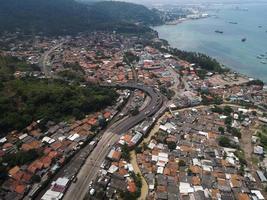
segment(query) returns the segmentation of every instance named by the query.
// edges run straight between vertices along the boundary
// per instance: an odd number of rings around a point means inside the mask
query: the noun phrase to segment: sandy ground
[[[146,198],[148,194],[148,185],[143,176],[142,175],[141,171],[140,170],[136,159],[136,155],[135,151],[132,151],[131,154],[131,163],[134,169],[134,171],[137,175],[138,172],[141,176],[142,180],[142,185],[141,194],[139,198],[137,199],[140,200],[146,200]]]
[[[135,151],[131,151],[131,164],[133,165],[134,171],[137,175],[138,172],[141,176],[142,180],[142,185],[141,194],[138,200],[146,200],[149,190],[148,185],[144,177],[143,176],[141,171],[139,167],[136,159],[136,155]],[[153,128],[150,132],[148,136],[149,137],[144,138],[144,139],[140,145],[141,147],[143,143],[149,143],[149,142],[154,134],[158,132],[160,124],[159,123],[163,117],[167,114],[170,114],[167,112],[162,115],[162,116],[157,122]]]
[[[240,141],[241,148],[244,150],[245,157],[248,165],[248,168],[251,169],[251,173],[252,173],[256,180],[256,184],[258,189],[261,191],[265,198],[267,198],[267,195],[265,191],[264,193],[264,189],[256,173],[257,170],[259,170],[258,166],[254,163],[253,162],[253,153],[254,149],[252,144],[251,141],[251,137],[256,133],[260,126],[258,123],[255,123],[251,128],[243,130],[242,133],[242,137]]]

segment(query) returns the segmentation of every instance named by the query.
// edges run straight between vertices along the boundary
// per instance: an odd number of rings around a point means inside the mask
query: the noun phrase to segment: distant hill
[[[145,7],[146,6],[136,4],[123,2],[106,1],[104,2],[100,2],[93,4],[90,8],[90,19],[94,20],[101,23],[102,21],[113,22],[123,22],[140,23],[148,25],[156,25],[160,23],[161,22],[160,17],[159,15]]]
[[[141,32],[149,30],[146,27],[140,26],[137,27],[135,23],[138,23],[142,25],[153,25],[161,23],[160,17],[154,12],[143,6],[130,3],[116,2],[98,2],[87,4],[80,3],[73,0],[0,0],[0,34],[4,31],[14,32],[19,31],[32,34],[32,33],[37,34],[41,32],[47,35],[51,35],[74,34],[78,32],[96,30],[115,30],[124,32],[133,31]]]

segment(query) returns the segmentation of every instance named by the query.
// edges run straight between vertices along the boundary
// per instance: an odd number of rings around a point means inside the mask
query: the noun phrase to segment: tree
[[[186,164],[184,160],[180,159],[178,163],[178,164],[181,168],[182,166],[186,166]]]
[[[226,125],[231,126],[232,122],[232,117],[231,116],[227,116],[229,117],[225,118],[225,123]]]
[[[176,145],[177,147],[176,142],[172,141],[171,141],[167,143],[169,149],[172,150],[176,149]]]
[[[221,136],[219,139],[219,145],[225,147],[229,147],[231,142],[230,141],[228,137]]]
[[[222,114],[223,113],[223,109],[220,107],[216,105],[212,108],[211,107],[211,111],[217,113]]]
[[[122,158],[127,161],[129,162],[131,159],[130,151],[128,145],[126,144],[125,143],[122,147]]]
[[[247,85],[249,86],[253,85],[264,86],[264,82],[260,80],[252,80],[248,82]]]
[[[255,116],[257,116],[257,112],[256,111],[252,111],[252,115]]]
[[[137,146],[135,149],[135,151],[138,155],[138,153],[142,153],[142,147],[141,146]]]
[[[225,131],[223,127],[219,127],[218,130],[221,134],[224,134]]]
[[[240,139],[242,135],[241,134],[240,130],[234,127],[228,127],[228,132],[232,134],[234,136],[238,137]]]
[[[192,176],[192,170],[188,168],[187,172],[188,174],[188,176]]]
[[[34,174],[32,177],[31,181],[34,183],[39,183],[41,181],[41,177],[38,175]]]
[[[131,110],[131,114],[134,116],[138,115],[140,113],[138,107],[135,107],[135,108]]]
[[[123,61],[129,65],[135,62],[138,62],[140,58],[138,56],[131,52],[126,52],[124,55]]]
[[[225,106],[223,110],[223,113],[228,116],[233,112],[233,109],[229,106]]]
[[[144,151],[148,149],[148,145],[145,141],[142,145],[142,147]]]
[[[197,75],[198,75],[200,79],[204,79],[206,77],[207,71],[204,69],[199,69],[201,70],[197,70]]]

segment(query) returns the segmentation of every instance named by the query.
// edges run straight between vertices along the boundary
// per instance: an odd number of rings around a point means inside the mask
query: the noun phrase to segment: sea
[[[210,17],[196,20],[187,20],[176,25],[164,25],[153,28],[159,33],[159,37],[168,41],[171,46],[182,50],[198,52],[204,53],[215,58],[225,66],[235,71],[256,79],[260,79],[266,83],[267,83],[267,1],[262,3],[232,4],[223,5],[223,4],[212,5],[206,10]],[[247,38],[245,42],[241,42],[243,38]],[[221,31],[224,33],[216,33],[216,31]]]

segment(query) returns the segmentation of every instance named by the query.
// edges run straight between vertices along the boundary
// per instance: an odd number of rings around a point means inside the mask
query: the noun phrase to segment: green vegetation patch
[[[226,136],[220,136],[218,140],[219,145],[223,147],[230,148],[239,148],[238,145],[234,144],[235,143]]]
[[[263,146],[266,151],[267,149],[267,126],[262,126],[261,129],[257,134],[258,138],[259,137],[261,145]]]
[[[15,129],[18,130],[22,130],[33,121],[40,120],[44,123],[50,120],[57,122],[72,118],[81,119],[87,114],[100,110],[113,103],[117,99],[117,94],[114,90],[100,87],[94,85],[90,85],[86,87],[81,87],[78,85],[73,84],[71,85],[67,82],[60,80],[54,80],[38,79],[27,77],[20,79],[15,79],[13,74],[19,67],[23,70],[30,70],[29,65],[22,61],[9,58],[0,57],[0,76],[1,80],[0,89],[0,126],[1,134],[4,134]]]
[[[98,30],[107,31],[111,31],[115,30],[119,32],[134,33],[139,33],[150,32],[153,30],[145,25],[154,25],[162,23],[159,14],[143,6],[130,3],[108,1],[85,4],[72,0],[7,0],[0,0],[0,29],[15,33],[18,30],[23,33],[34,34],[42,33],[46,35],[57,35],[76,34],[85,31],[94,31]]]
[[[8,167],[13,167],[17,165],[21,166],[25,164],[29,163],[35,160],[43,155],[42,152],[38,152],[35,150],[31,150],[27,151],[20,151],[16,153],[8,154],[4,155],[1,159],[1,164],[4,163],[6,163]]]
[[[74,85],[68,85],[64,82],[46,80],[26,79],[21,80],[13,80],[6,83],[0,91],[0,129],[5,132],[15,129],[21,130],[22,129],[34,120],[38,120],[40,119],[44,121],[52,120],[57,122],[71,118],[81,119],[87,114],[101,109],[113,103],[117,96],[113,89],[112,90],[95,86],[90,86],[85,88]]]

